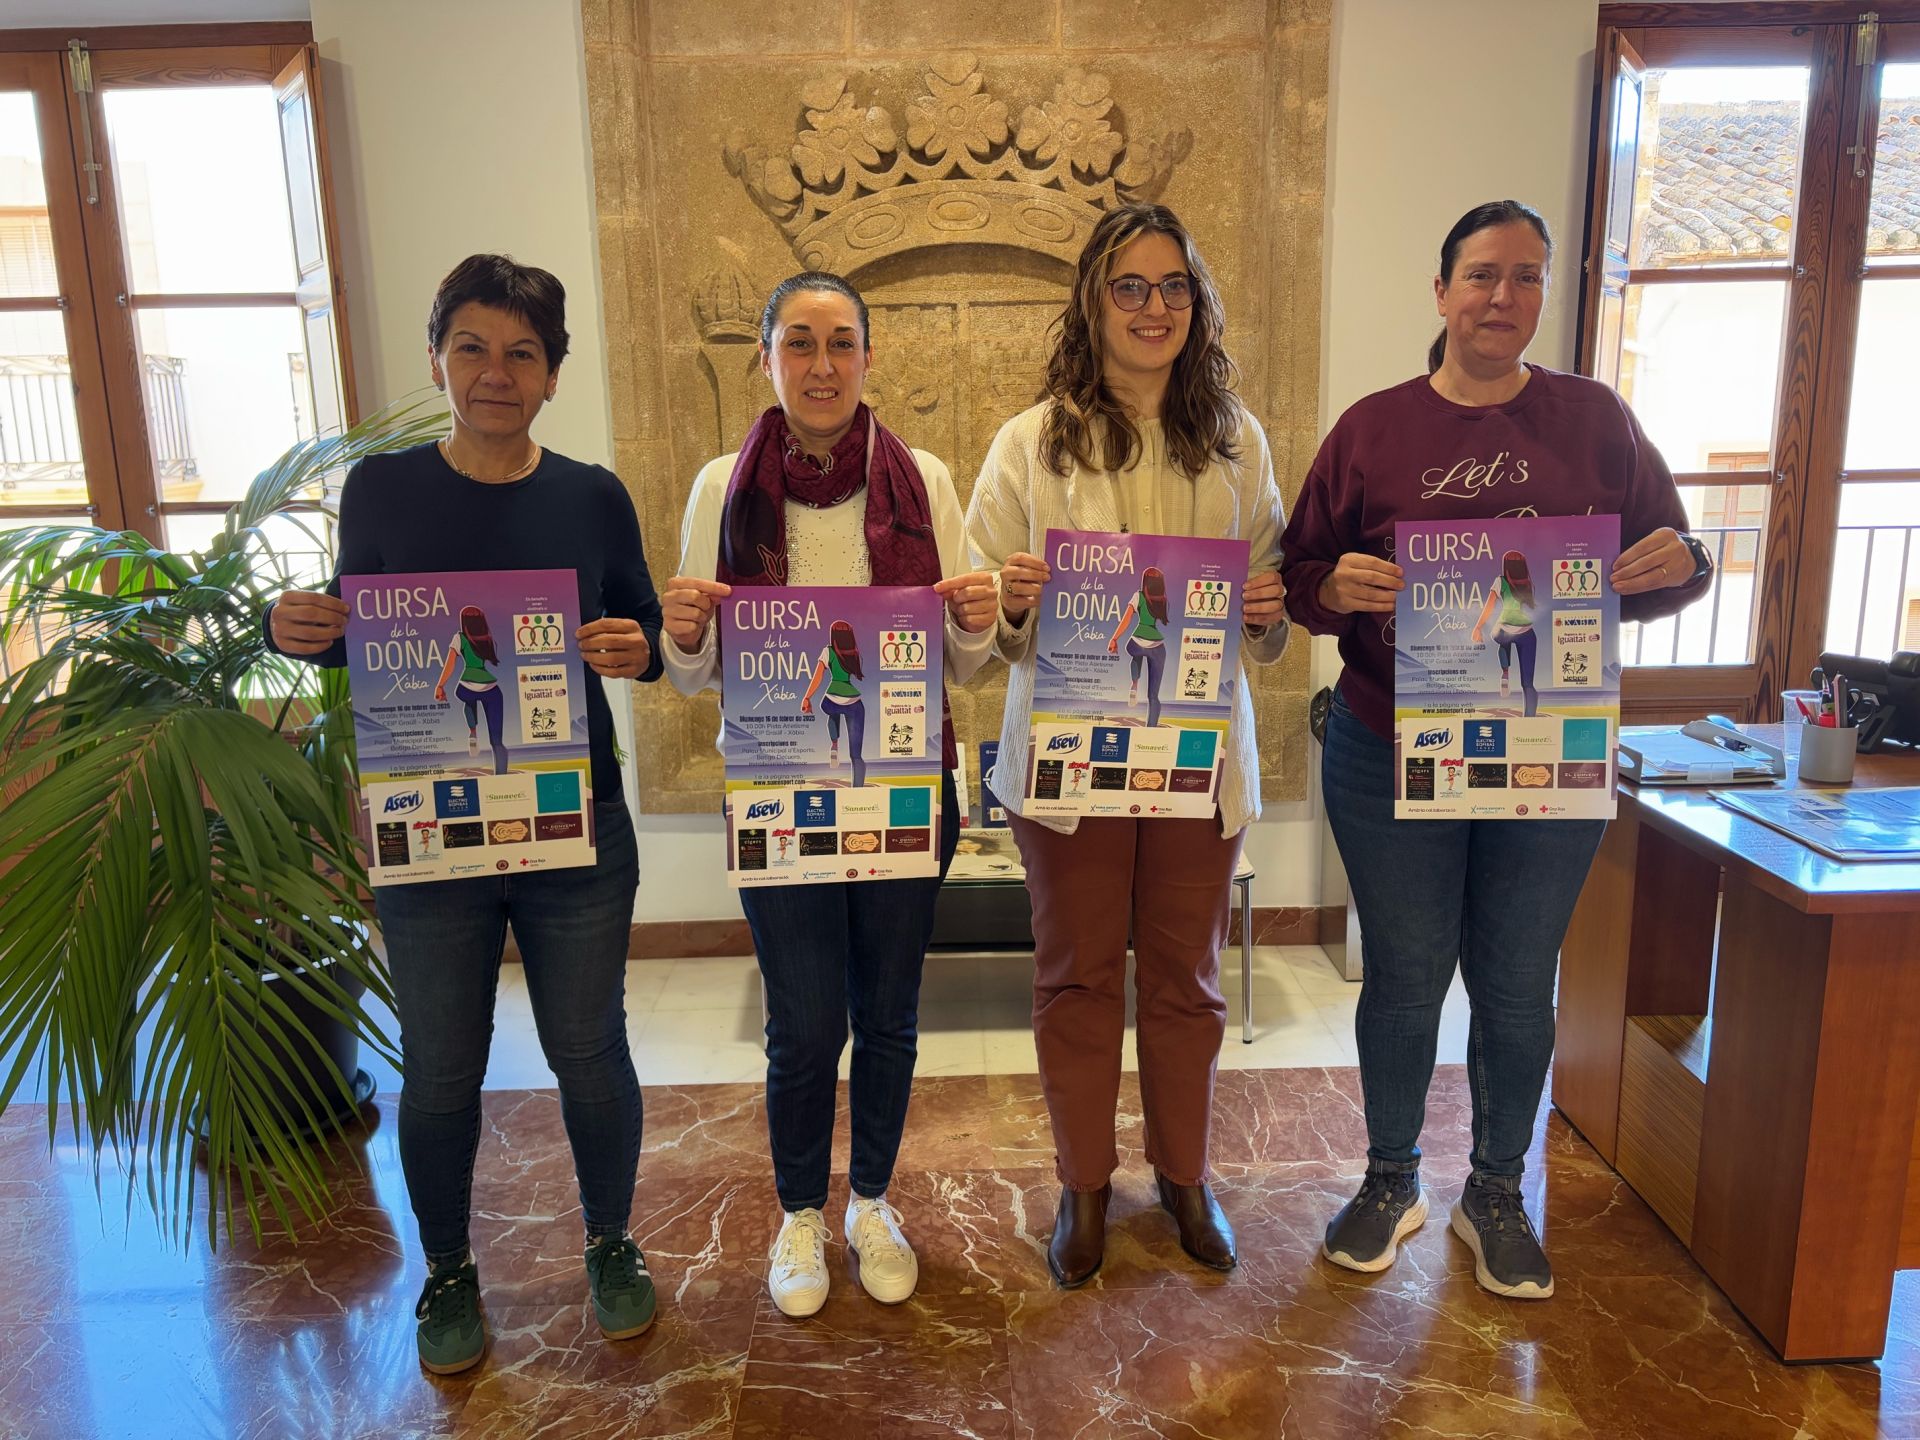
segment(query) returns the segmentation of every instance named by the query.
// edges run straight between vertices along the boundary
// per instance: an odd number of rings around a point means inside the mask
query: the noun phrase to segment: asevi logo
[[[750,803],[743,818],[745,822],[774,819],[781,815],[784,809],[784,802],[778,798]]]
[[[1048,753],[1073,751],[1078,749],[1083,737],[1077,733],[1061,733],[1050,738],[1046,747]]]
[[[388,797],[383,807],[383,813],[388,814],[403,813],[420,809],[424,803],[423,792],[417,791],[393,794]]]
[[[1414,746],[1416,750],[1426,750],[1443,748],[1451,743],[1453,736],[1450,728],[1438,728],[1419,732],[1415,737]]]

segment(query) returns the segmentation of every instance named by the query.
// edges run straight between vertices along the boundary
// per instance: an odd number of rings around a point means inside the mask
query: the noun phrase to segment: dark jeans
[[[1480,1173],[1521,1175],[1554,1042],[1554,988],[1560,945],[1606,824],[1602,820],[1394,820],[1393,745],[1367,729],[1336,696],[1327,727],[1322,776],[1327,812],[1348,876],[1362,932],[1364,972],[1356,1026],[1371,1162],[1407,1168],[1417,1162],[1442,1005],[1458,962],[1471,1002],[1468,1062],[1473,1111],[1473,1166]]]
[[[1164,642],[1156,643],[1144,642],[1137,638],[1129,638],[1127,650],[1131,658],[1130,667],[1132,684],[1138,687],[1143,661],[1147,672],[1148,694],[1148,727],[1158,727],[1161,707],[1160,692],[1166,659],[1166,647]]]
[[[463,682],[456,686],[456,697],[463,702],[466,720],[471,733],[477,733],[477,720],[476,707],[484,709],[489,733],[489,741],[494,757],[496,775],[506,775],[508,767],[508,755],[504,733],[504,700],[498,685],[478,690]]]
[[[404,1067],[399,1113],[399,1154],[428,1260],[465,1255],[474,1165],[481,1123],[480,1095],[490,1046],[498,972],[508,923],[518,942],[542,1051],[555,1074],[589,1236],[625,1233],[641,1146],[642,1102],[626,1034],[623,988],[638,864],[635,835],[623,798],[595,804],[597,865],[502,877],[480,876],[382,888],[376,902],[396,991]]]
[[[828,696],[823,698],[821,710],[827,720],[830,740],[837,744],[840,739],[843,717],[848,731],[848,748],[852,769],[852,785],[857,788],[864,785],[866,766],[863,752],[865,719],[864,699],[847,700],[838,697]]]
[[[1494,639],[1499,648],[1501,667],[1504,673],[1509,667],[1510,649],[1517,649],[1520,666],[1525,716],[1532,717],[1537,713],[1538,693],[1534,683],[1538,641],[1537,632],[1530,626],[1521,628],[1500,626],[1494,630]]]
[[[767,1110],[777,1193],[785,1211],[824,1207],[827,1200],[838,1066],[851,1018],[854,1041],[850,1080],[851,1141],[850,1182],[856,1194],[877,1198],[888,1189],[904,1127],[916,1057],[920,979],[941,878],[749,888],[740,892],[767,991]],[[943,778],[939,873],[943,879],[958,837],[959,811],[953,777]]]

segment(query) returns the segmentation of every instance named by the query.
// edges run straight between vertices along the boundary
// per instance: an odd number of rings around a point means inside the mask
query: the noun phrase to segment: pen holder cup
[[[1854,777],[1858,731],[1856,727],[1831,728],[1809,725],[1802,728],[1799,751],[1799,778],[1803,781],[1822,784],[1848,784]]]
[[[1819,713],[1823,695],[1818,689],[1783,690],[1783,741],[1786,754],[1797,754],[1802,732]]]

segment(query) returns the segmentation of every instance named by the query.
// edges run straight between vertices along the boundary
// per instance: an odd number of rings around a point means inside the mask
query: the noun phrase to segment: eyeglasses
[[[1124,311],[1137,311],[1144,308],[1152,291],[1158,289],[1166,307],[1173,310],[1183,310],[1192,306],[1195,296],[1192,278],[1184,275],[1167,276],[1160,282],[1150,282],[1138,276],[1124,276],[1108,282],[1108,288],[1117,307]]]

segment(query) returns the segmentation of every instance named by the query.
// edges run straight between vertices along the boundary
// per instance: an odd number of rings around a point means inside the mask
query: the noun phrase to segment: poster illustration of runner
[[[1406,581],[1395,615],[1396,818],[1611,818],[1615,813],[1615,753],[1620,701],[1619,598],[1607,579],[1620,550],[1618,516],[1580,516],[1435,523],[1401,522],[1395,526],[1396,553]]]
[[[341,577],[341,596],[349,606],[346,639],[361,788],[373,841],[368,873],[374,886],[588,865],[596,862],[591,823],[591,773],[583,663],[574,636],[580,624],[577,578],[573,570],[455,572]]]
[[[1243,594],[1250,556],[1247,541],[1048,530],[1045,558],[1052,572],[1037,620],[1037,663],[1024,814],[1205,818],[1214,812],[1238,672]]]
[[[929,587],[741,587],[719,605],[728,880],[735,887],[933,876],[939,873],[944,605]]]

